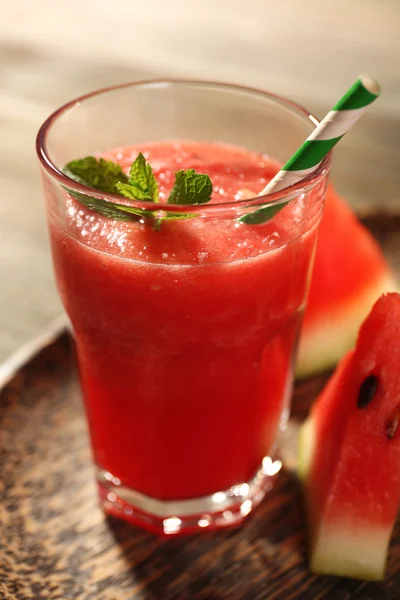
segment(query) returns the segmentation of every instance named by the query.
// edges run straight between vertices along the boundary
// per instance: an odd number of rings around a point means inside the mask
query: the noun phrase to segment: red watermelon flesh
[[[311,569],[318,573],[333,574],[372,580],[383,578],[389,541],[400,502],[400,294],[391,293],[383,296],[378,300],[360,330],[356,347],[345,356],[315,404],[308,419],[302,427],[300,437],[299,474],[304,484],[309,527]]]
[[[393,275],[376,240],[362,224],[344,200],[336,194],[333,188],[329,185],[321,225],[307,307],[305,312],[299,350],[296,372],[298,376],[303,377],[332,366],[354,345],[359,327],[376,300],[382,293],[398,289]]]

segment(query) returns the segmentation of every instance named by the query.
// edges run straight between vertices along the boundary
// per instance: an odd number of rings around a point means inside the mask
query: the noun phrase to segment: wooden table
[[[202,0],[201,4],[180,0],[135,2],[120,0],[116,2],[47,0],[3,2],[0,23],[0,184],[2,192],[0,207],[0,276],[2,283],[0,298],[0,362],[23,342],[40,330],[62,310],[53,284],[38,172],[34,151],[34,138],[39,125],[57,106],[73,97],[102,86],[157,75],[222,79],[266,88],[290,97],[308,107],[316,114],[323,115],[359,72],[368,70],[382,82],[385,93],[368,114],[346,138],[336,152],[334,180],[360,210],[375,202],[398,211],[400,182],[398,159],[400,148],[400,80],[398,75],[400,4],[397,0],[376,1],[372,0],[338,0],[334,3],[290,0],[274,3],[263,0]]]

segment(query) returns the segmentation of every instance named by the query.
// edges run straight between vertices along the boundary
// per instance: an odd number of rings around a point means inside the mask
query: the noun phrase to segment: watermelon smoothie
[[[158,181],[161,202],[165,202],[178,169],[190,169],[210,175],[213,185],[212,201],[205,207],[190,207],[191,218],[163,222],[157,229],[144,219],[123,221],[101,216],[85,206],[45,176],[44,181],[51,246],[58,289],[74,330],[81,380],[102,502],[107,511],[166,535],[239,522],[261,500],[280,464],[274,457],[277,436],[287,417],[293,376],[293,360],[301,318],[305,304],[325,188],[325,176],[302,194],[294,194],[290,202],[271,220],[253,227],[238,222],[234,204],[243,205],[241,189],[256,195],[279,169],[279,161],[230,143],[176,140],[120,146],[101,155],[118,163],[127,171],[140,150],[151,165]]]

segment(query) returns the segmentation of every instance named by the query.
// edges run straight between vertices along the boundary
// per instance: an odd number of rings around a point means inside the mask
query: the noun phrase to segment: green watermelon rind
[[[313,419],[310,417],[304,422],[299,431],[298,442],[298,458],[297,473],[300,481],[304,484],[307,479],[312,460],[314,441],[314,426]]]
[[[315,421],[311,415],[303,424],[299,430],[298,445],[298,461],[297,474],[302,485],[307,515],[307,527],[310,571],[319,575],[333,575],[371,581],[379,581],[384,579],[388,548],[390,542],[391,530],[386,527],[381,529],[360,531],[354,532],[350,526],[343,526],[342,532],[336,523],[330,528],[313,528],[314,520],[307,497],[308,493],[307,482],[312,465],[315,443]]]
[[[344,527],[343,531],[326,529],[320,532],[313,543],[310,562],[310,570],[314,573],[320,575],[332,575],[368,581],[380,581],[384,579],[386,566],[388,542],[386,531],[375,530],[375,532],[370,530],[353,532],[350,527]]]
[[[298,356],[295,369],[296,378],[302,379],[333,368],[342,356],[355,345],[359,327],[368,314],[378,297],[387,292],[400,292],[400,286],[392,274],[386,271],[383,275],[381,274],[376,282],[365,290],[364,294],[355,301],[347,303],[338,317],[327,314],[325,318],[321,319],[310,328],[304,328],[300,337]]]

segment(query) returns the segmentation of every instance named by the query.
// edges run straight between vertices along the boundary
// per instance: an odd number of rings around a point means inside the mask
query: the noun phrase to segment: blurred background
[[[336,149],[332,178],[337,187],[360,212],[375,208],[400,211],[400,0],[279,0],[197,0],[0,0],[0,275],[1,279],[0,310],[0,362],[23,343],[46,327],[61,311],[53,280],[34,143],[37,129],[49,114],[61,104],[79,95],[103,86],[155,76],[209,78],[261,87],[290,98],[322,117],[360,73],[368,72],[382,83],[384,95]]]

